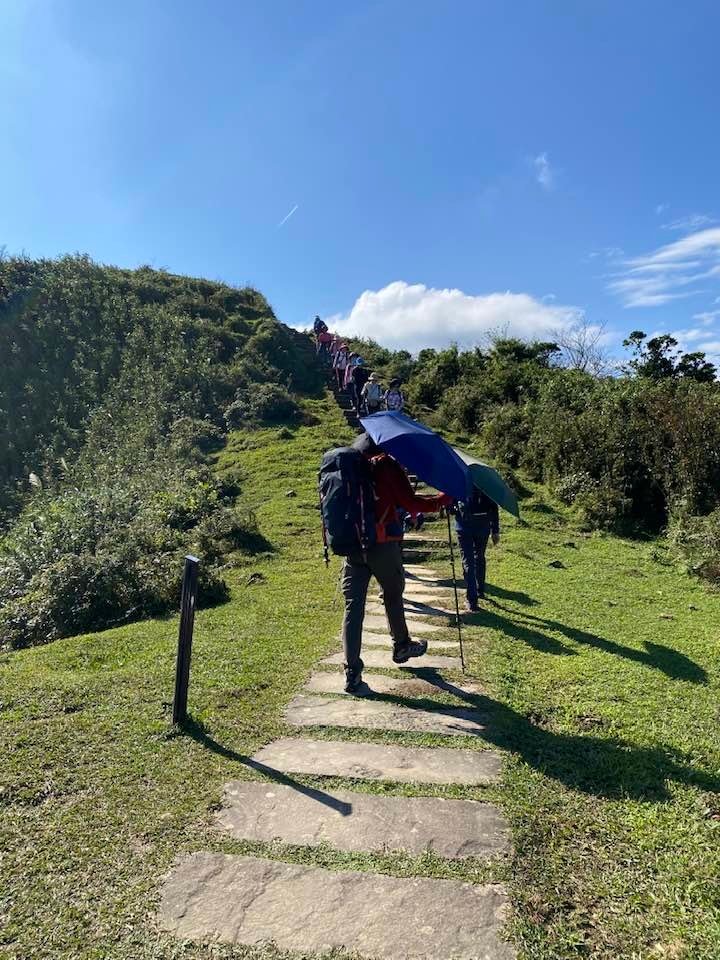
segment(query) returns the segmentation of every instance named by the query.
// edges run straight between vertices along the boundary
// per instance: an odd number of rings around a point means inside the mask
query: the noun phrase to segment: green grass
[[[218,471],[242,471],[244,500],[255,509],[272,551],[228,572],[231,600],[197,615],[190,697],[193,723],[186,734],[171,730],[169,717],[177,628],[176,618],[144,622],[6,655],[0,660],[0,958],[163,958],[270,957],[275,952],[178,943],[155,929],[152,916],[162,876],[178,855],[201,849],[247,852],[336,868],[507,882],[515,909],[508,928],[525,960],[580,957],[715,960],[720,956],[720,769],[717,641],[720,634],[720,598],[667,564],[658,545],[578,533],[565,512],[537,490],[524,509],[528,528],[508,523],[501,547],[490,555],[491,605],[467,622],[465,634],[469,672],[487,691],[474,701],[490,720],[487,742],[462,737],[456,745],[507,751],[504,782],[488,790],[296,778],[321,790],[342,785],[374,793],[484,798],[502,804],[513,826],[514,854],[494,863],[447,863],[436,857],[343,854],[330,850],[238,843],[213,832],[211,822],[227,780],[262,776],[243,763],[259,746],[287,732],[281,710],[322,656],[335,648],[341,608],[332,606],[339,563],[324,571],[319,544],[315,476],[321,450],[349,436],[339,412],[320,401],[311,407],[319,423],[296,430],[234,434],[218,459]],[[315,729],[306,735],[452,746],[450,738]],[[447,557],[438,552],[429,563],[447,575]],[[265,579],[248,586],[253,572]]]

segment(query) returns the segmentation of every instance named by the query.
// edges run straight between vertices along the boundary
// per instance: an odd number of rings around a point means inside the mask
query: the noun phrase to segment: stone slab
[[[383,632],[388,631],[388,625],[386,617],[384,613],[384,608],[381,608],[381,612],[377,614],[366,613],[364,620],[364,628],[371,631],[376,630]],[[412,618],[406,618],[407,623],[411,633],[427,633],[436,632],[438,628],[418,620],[413,622]]]
[[[452,684],[446,681],[436,684],[417,676],[389,676],[381,674],[365,674],[364,679],[367,693],[390,694],[402,698],[424,697],[442,692],[454,694],[461,700],[471,697],[481,695],[485,692],[481,687],[473,684]],[[313,674],[303,689],[304,693],[333,694],[348,696],[344,690],[344,674],[339,672],[324,671]]]
[[[364,632],[362,635],[362,642],[364,647],[393,647],[393,638],[386,634],[385,635],[371,632]],[[453,641],[431,639],[427,641],[430,650],[452,649],[458,646],[457,640]]]
[[[461,671],[462,667],[459,657],[439,656],[428,654],[418,658],[413,658],[403,665],[397,665],[393,663],[390,651],[379,649],[367,649],[362,652],[362,657],[365,667],[402,669],[409,668],[447,669]],[[339,652],[323,659],[321,663],[332,665],[343,665],[344,661],[343,653]]]
[[[160,927],[182,939],[211,940],[256,947],[272,941],[281,951],[294,951],[307,955],[345,948],[358,956],[379,960],[513,960],[514,950],[499,935],[509,907],[503,887],[429,878],[401,878],[357,872],[340,871],[222,853],[197,852],[183,858],[172,868],[162,887],[158,918]]]
[[[441,619],[449,617],[455,617],[454,605],[453,609],[441,607],[424,603],[420,604],[414,604],[406,597],[404,608],[408,625],[412,622],[416,623],[419,617],[431,617],[437,619]],[[366,609],[366,613],[373,615],[378,615],[384,613],[384,607],[379,603],[369,603]]]
[[[409,534],[404,537],[403,542],[403,546],[412,547],[424,546],[429,545],[435,547],[448,546],[448,540],[442,538],[419,535],[417,534],[413,535]]]
[[[405,569],[406,573],[411,573],[417,576],[437,577],[438,575],[437,571],[424,565],[416,564],[406,564]]]
[[[454,593],[446,590],[438,592],[430,592],[426,589],[421,590],[406,590],[404,596],[405,606],[412,605],[447,606],[454,605]]]
[[[338,850],[359,852],[400,851],[417,856],[429,851],[448,859],[492,856],[508,848],[508,826],[499,808],[492,804],[463,800],[377,796],[348,791],[300,791],[288,785],[240,781],[226,784],[222,809],[215,815],[215,825],[238,839],[263,842],[280,841],[287,844],[310,846],[327,844]]]
[[[482,736],[487,728],[487,722],[476,711],[469,709],[438,706],[437,711],[409,707],[382,700],[357,697],[342,699],[330,696],[297,694],[286,708],[283,715],[289,724],[301,727],[328,726],[420,733],[430,733],[446,736]]]
[[[344,777],[397,782],[472,785],[485,785],[497,782],[501,771],[501,757],[496,751],[441,747],[429,748],[349,741],[312,740],[287,737],[277,740],[258,751],[252,759],[277,771],[301,774]]]

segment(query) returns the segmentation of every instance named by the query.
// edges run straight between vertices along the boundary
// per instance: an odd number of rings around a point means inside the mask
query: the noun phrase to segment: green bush
[[[568,505],[574,504],[579,497],[593,493],[598,488],[598,482],[591,477],[586,471],[580,470],[562,477],[554,486],[553,491],[560,501]]]
[[[223,555],[256,530],[252,517],[242,518],[224,502],[209,472],[202,468],[186,469],[169,455],[163,460],[156,455],[137,465],[133,473],[100,480],[89,474],[73,476],[74,483],[57,492],[40,493],[26,509],[0,545],[0,635],[2,646],[21,647],[177,608],[184,555],[190,548],[199,550],[201,558],[199,599],[203,604],[221,599],[226,593],[220,570]]]
[[[698,517],[677,516],[672,519],[668,531],[668,542],[677,559],[682,560],[693,573],[720,586],[720,507],[706,516]]]
[[[589,487],[579,493],[574,502],[575,507],[579,516],[581,528],[587,530],[599,529],[610,531],[621,531],[625,529],[632,514],[632,500],[607,482],[601,482]]]

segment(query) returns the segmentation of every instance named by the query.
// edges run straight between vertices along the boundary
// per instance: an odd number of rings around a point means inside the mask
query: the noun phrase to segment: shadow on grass
[[[697,769],[680,753],[660,747],[640,747],[616,738],[557,733],[537,726],[529,718],[483,694],[473,694],[442,677],[437,671],[426,668],[403,668],[406,672],[433,685],[440,691],[448,693],[480,712],[486,727],[482,735],[484,740],[499,748],[513,752],[532,768],[574,790],[606,799],[632,799],[650,802],[664,802],[670,799],[666,781],[673,781],[720,793],[720,778]],[[374,699],[384,700],[409,708],[438,709],[438,702],[426,699],[411,699],[388,694],[372,693]]]
[[[525,622],[519,622],[485,608],[479,614],[466,615],[465,622],[475,625],[495,628],[516,639],[522,640],[540,651],[566,655],[578,653],[542,631],[547,630],[561,634],[575,643],[586,645],[660,671],[670,678],[703,685],[708,679],[706,671],[687,656],[665,645],[644,641],[645,650],[639,650],[553,620],[542,618],[524,611],[509,611],[497,602],[493,606],[507,613],[514,613]]]
[[[352,804],[341,801],[329,794],[317,789],[308,787],[285,773],[235,751],[219,743],[206,732],[202,723],[190,716],[181,727],[181,734],[187,735],[203,747],[224,758],[241,764],[246,767],[264,775],[276,782],[290,787],[300,793],[334,810],[343,816],[349,816],[352,812]]]
[[[525,606],[537,606],[541,603],[526,593],[519,591],[514,591],[490,584],[486,584],[486,593],[493,597],[498,597],[505,600]]]

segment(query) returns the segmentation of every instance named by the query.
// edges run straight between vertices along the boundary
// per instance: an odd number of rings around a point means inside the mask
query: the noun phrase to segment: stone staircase
[[[499,783],[503,758],[484,743],[489,721],[478,708],[483,689],[463,676],[456,642],[447,635],[436,639],[456,618],[451,589],[432,567],[407,564],[406,613],[411,633],[428,637],[429,653],[413,666],[396,667],[391,660],[392,643],[380,598],[368,597],[362,652],[369,695],[361,698],[344,694],[341,649],[324,658],[283,712],[289,734],[261,748],[247,764],[257,778],[229,781],[214,824],[220,835],[238,840],[360,853],[420,857],[427,853],[451,861],[472,858],[486,861],[509,852],[509,830],[500,808],[489,802],[422,795],[444,785],[475,789]],[[278,948],[306,955],[342,949],[368,960],[513,960],[516,951],[502,936],[509,905],[502,885],[423,877],[397,877],[378,873],[301,865],[262,857],[198,851],[177,861],[164,881],[157,921],[163,929],[184,940],[216,940],[255,948],[271,942]],[[448,544],[428,531],[407,539],[405,560],[431,557]],[[415,797],[356,789],[360,784],[413,785]],[[361,430],[348,396],[336,396],[349,425]],[[417,746],[417,735],[440,737],[447,746]],[[305,784],[301,778],[332,778],[332,789]],[[342,731],[367,732],[366,739],[342,739]],[[387,731],[395,735],[392,743],[372,739]]]
[[[328,848],[341,851],[421,856],[427,852],[447,860],[496,858],[509,851],[509,831],[501,810],[491,802],[421,795],[444,784],[474,789],[499,783],[502,755],[484,745],[489,719],[476,707],[483,689],[463,676],[453,640],[433,638],[440,630],[435,615],[408,613],[411,632],[428,636],[430,651],[415,667],[396,668],[391,662],[391,642],[380,604],[366,616],[363,656],[370,693],[361,699],[343,693],[342,652],[326,657],[284,711],[290,734],[260,749],[249,763],[257,779],[229,781],[214,822],[219,834],[242,841]],[[268,943],[307,955],[341,948],[369,960],[511,960],[516,954],[502,933],[509,908],[503,886],[427,877],[396,877],[377,873],[294,864],[262,857],[200,851],[178,860],[163,884],[158,920],[161,927],[183,940],[215,940],[256,947]],[[408,566],[409,595],[421,591],[439,603],[448,596],[448,586],[429,567]],[[357,783],[413,784],[416,796],[403,796],[352,789]],[[432,747],[415,745],[417,734],[441,736],[448,745]],[[306,785],[301,778],[334,778],[332,789]],[[337,738],[343,729],[369,732],[365,740]],[[396,734],[395,742],[378,742],[371,737],[387,730]],[[326,728],[332,731],[330,740],[312,735]],[[452,697],[454,705],[433,697]]]

